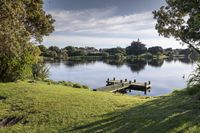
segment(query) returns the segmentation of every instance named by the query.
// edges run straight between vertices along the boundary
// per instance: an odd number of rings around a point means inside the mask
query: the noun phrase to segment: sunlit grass
[[[168,132],[196,132],[200,130],[200,103],[198,99],[181,91],[167,96],[153,98],[145,97],[136,97],[117,94],[118,95],[102,92],[94,92],[86,89],[78,88],[73,88],[68,86],[49,84],[43,82],[35,83],[20,82],[16,83],[12,83],[0,84],[0,120],[11,117],[24,117],[21,121],[13,125],[2,127],[0,128],[0,132],[42,132],[102,132],[136,132],[141,133],[145,132],[149,133]]]

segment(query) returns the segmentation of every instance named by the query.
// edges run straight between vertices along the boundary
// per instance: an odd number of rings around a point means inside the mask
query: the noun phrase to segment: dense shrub
[[[83,85],[82,88],[87,89],[89,89],[89,87],[85,85]]]
[[[67,86],[73,86],[73,83],[71,82],[65,82],[64,85]]]
[[[199,93],[200,93],[200,85],[193,85],[195,86],[188,87],[186,90],[187,94],[191,95],[195,95]]]
[[[34,64],[32,68],[33,79],[34,78],[36,80],[46,80],[44,79],[48,78],[49,74],[49,67],[47,66],[43,63],[37,63],[39,64]]]
[[[104,59],[109,57],[109,53],[108,52],[104,52],[103,51],[102,56]]]
[[[76,83],[72,85],[74,86],[72,87],[77,88],[81,88],[83,87],[79,84]]]

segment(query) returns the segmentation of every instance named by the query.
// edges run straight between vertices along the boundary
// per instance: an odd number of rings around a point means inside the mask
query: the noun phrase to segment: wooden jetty
[[[148,90],[149,92],[151,88],[151,84],[150,80],[149,82],[142,83],[140,82],[136,82],[136,80],[132,81],[128,81],[127,79],[123,80],[116,80],[114,77],[113,80],[107,79],[106,84],[106,86],[104,87],[98,88],[93,90],[96,91],[108,91],[114,93],[118,92],[121,93],[126,93],[127,91],[131,92],[131,90],[134,90],[143,91],[145,95],[146,94]]]

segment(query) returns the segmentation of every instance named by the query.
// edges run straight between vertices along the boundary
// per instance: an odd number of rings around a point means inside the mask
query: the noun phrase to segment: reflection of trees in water
[[[185,64],[189,64],[193,61],[191,59],[187,58],[179,58],[178,61],[180,61],[180,62]]]
[[[178,60],[183,63],[186,64],[192,64],[200,60],[198,59],[200,58],[194,58],[187,57],[183,58],[179,58]]]
[[[47,64],[48,64],[53,67],[57,67],[61,65],[61,63],[65,64],[65,66],[69,67],[73,67],[77,66],[84,65],[94,64],[99,61],[102,62],[102,61],[107,64],[112,66],[121,67],[125,64],[127,64],[128,68],[129,66],[132,72],[139,72],[145,69],[145,67],[147,64],[147,62],[149,66],[157,67],[161,67],[164,63],[164,60],[162,59],[154,59],[150,60],[140,59],[136,59],[127,61],[123,60],[107,59],[109,60],[95,59],[83,59],[79,60],[67,61],[57,60],[49,60],[44,62]],[[175,61],[173,62],[179,61],[186,64],[194,63],[195,61],[188,58],[167,58],[169,59],[165,59],[165,61],[171,63],[169,62]]]
[[[62,61],[60,60],[45,60],[44,63],[51,66],[52,67],[56,67],[60,66]]]
[[[82,60],[70,61],[66,61],[65,64],[67,67],[73,67],[83,65],[93,64],[97,61],[99,60],[84,60],[86,59]]]
[[[182,63],[186,64],[190,64],[195,62],[199,60],[198,57],[191,58],[189,57],[176,57],[172,58],[169,58],[165,59],[166,62],[170,62],[175,61],[173,62],[180,61]]]
[[[125,61],[123,60],[119,60],[111,59],[113,60],[106,59],[108,60],[103,60],[103,62],[109,65],[119,67],[123,66],[125,63]]]
[[[147,61],[142,59],[134,59],[136,60],[129,61],[127,62],[127,66],[130,67],[132,72],[139,72],[145,69],[146,64],[147,66]]]
[[[170,62],[174,61],[173,57],[168,57],[170,58],[166,58],[165,61],[169,63],[172,63]]]
[[[153,59],[148,61],[148,65],[155,67],[161,67],[163,65],[164,61],[163,59]]]

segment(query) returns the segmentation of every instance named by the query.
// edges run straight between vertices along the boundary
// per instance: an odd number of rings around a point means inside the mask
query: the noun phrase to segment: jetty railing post
[[[127,82],[127,79],[125,79],[125,82]]]
[[[134,79],[134,83],[136,83],[136,79]]]
[[[124,80],[120,80],[120,83],[124,82],[122,81]]]
[[[145,87],[147,87],[147,82],[144,83]]]
[[[129,81],[129,84],[133,83],[131,82],[133,81]]]
[[[151,83],[151,81],[148,81],[149,86]]]
[[[115,81],[116,80],[114,76],[113,80]]]
[[[108,78],[106,82],[107,82],[107,86],[110,85],[110,81],[109,83],[110,79]]]
[[[144,92],[145,96],[147,93],[146,89]]]

